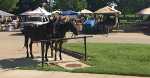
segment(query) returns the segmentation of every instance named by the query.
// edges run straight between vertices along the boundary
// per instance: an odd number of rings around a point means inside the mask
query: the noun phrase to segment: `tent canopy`
[[[103,14],[121,14],[121,12],[109,6],[108,6],[101,8],[94,12],[94,13]]]
[[[150,7],[148,8],[146,8],[137,13],[137,14],[142,15],[150,15]]]
[[[33,16],[36,15],[34,16],[38,15],[42,15],[40,16],[45,15],[47,16],[52,14],[44,9],[45,8],[38,7],[38,8],[32,11],[28,11],[21,14],[22,15],[29,15]]]
[[[53,11],[52,14],[58,13],[61,14],[62,12],[63,11],[55,10],[57,11]]]
[[[90,14],[94,12],[91,11],[86,9],[84,9],[79,12],[85,14]]]
[[[62,15],[78,15],[78,13],[74,11],[70,10],[66,11],[62,11]]]
[[[16,16],[14,14],[8,13],[4,11],[0,10],[0,16]]]

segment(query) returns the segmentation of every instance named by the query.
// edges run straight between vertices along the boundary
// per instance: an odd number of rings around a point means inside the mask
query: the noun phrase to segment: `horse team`
[[[54,16],[50,18],[49,19],[48,23],[40,25],[36,25],[32,24],[28,26],[23,26],[23,28],[22,32],[25,38],[24,45],[26,49],[27,58],[34,58],[34,56],[32,52],[32,44],[35,43],[43,41],[45,41],[41,46],[42,48],[41,49],[43,54],[42,55],[44,56],[44,60],[48,61],[48,50],[50,47],[51,51],[51,57],[54,57],[54,60],[57,60],[57,55],[59,52],[59,57],[61,61],[62,59],[62,50],[63,40],[53,40],[56,39],[65,38],[65,36],[66,32],[70,31],[74,33],[72,34],[78,35],[81,30],[83,29],[82,24],[82,20],[74,18],[67,16]],[[104,24],[111,24],[114,21],[107,20],[110,21]],[[107,29],[112,27],[113,26],[109,25]],[[97,23],[99,26],[99,24],[102,25],[101,23]]]
[[[41,25],[23,26],[23,28],[22,32],[25,38],[24,46],[26,47],[26,52],[27,56],[25,57],[29,58],[31,58],[29,57],[34,58],[34,56],[32,52],[32,44],[38,42],[42,42],[40,41],[45,40],[46,42],[45,41],[41,47],[43,47],[42,50],[42,51],[44,50],[45,51],[44,56],[45,59],[44,60],[48,61],[48,57],[47,57],[49,46],[51,49],[51,57],[55,57],[54,60],[57,60],[57,55],[59,51],[59,56],[61,61],[62,59],[62,54],[61,56],[62,51],[60,50],[62,50],[62,46],[63,42],[62,40],[51,40],[53,39],[64,38],[66,33],[66,32],[70,31],[74,33],[72,34],[78,35],[77,25],[78,25],[74,18],[71,18],[67,16],[59,16],[55,17],[51,17],[53,18],[49,19],[49,22],[45,24]]]

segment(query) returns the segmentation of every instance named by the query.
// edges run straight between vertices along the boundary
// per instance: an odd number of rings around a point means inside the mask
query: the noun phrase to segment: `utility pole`
[[[46,0],[46,4],[48,5],[50,13],[51,12],[52,12],[55,1],[53,0]]]
[[[49,9],[49,12],[52,12],[53,8],[54,4],[55,6],[55,1],[53,0],[41,0],[41,2],[42,6],[43,6],[47,5]]]

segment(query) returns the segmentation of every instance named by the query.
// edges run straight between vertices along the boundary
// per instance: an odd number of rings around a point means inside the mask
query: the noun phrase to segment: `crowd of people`
[[[116,16],[110,15],[101,15],[87,14],[82,14],[80,15],[75,18],[78,23],[81,24],[79,28],[80,28],[80,33],[89,34],[96,34],[103,33],[107,33],[111,32],[113,28],[117,27],[119,22]]]
[[[108,33],[112,31],[113,28],[117,27],[119,22],[116,16],[110,15],[101,15],[87,14],[80,14],[82,15],[74,16],[67,16],[74,19],[76,20],[74,21],[78,22],[76,23],[81,25],[77,25],[80,27],[77,27],[80,33],[87,34],[97,34],[101,33],[105,34],[103,33]],[[64,16],[59,15],[62,17]],[[57,14],[56,16],[58,16]]]
[[[96,14],[98,15],[92,14],[79,14],[81,15],[66,16],[70,18],[76,19],[75,20],[77,23],[79,27],[76,28],[78,29],[80,33],[87,34],[105,33],[108,33],[108,28],[110,28],[109,30],[110,32],[115,25],[116,27],[116,17],[112,15],[100,15]],[[4,19],[1,19],[1,24],[0,22],[1,26],[0,26],[1,31],[3,30],[8,31],[12,31],[12,29],[16,29],[21,27],[19,23],[25,21],[40,21],[41,19],[41,18],[35,17],[37,18],[33,17],[35,18],[29,16],[24,18],[25,17],[20,16],[22,17],[17,18],[19,17],[9,17],[8,19],[8,17]],[[53,17],[58,17],[56,18],[61,17],[67,17],[65,16],[57,14],[55,14],[48,17],[51,19]],[[42,19],[42,23],[44,21],[48,21],[47,16],[46,18],[42,18]],[[29,19],[30,17],[30,20]]]
[[[13,31],[18,28],[19,18],[15,16],[8,16],[6,17],[0,17],[0,31]]]

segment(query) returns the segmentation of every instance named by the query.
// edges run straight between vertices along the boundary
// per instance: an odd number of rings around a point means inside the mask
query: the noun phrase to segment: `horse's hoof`
[[[45,61],[48,62],[49,61],[48,58],[45,58]]]
[[[29,58],[29,56],[26,56],[26,58]]]
[[[31,56],[31,59],[34,59],[34,56]]]
[[[50,58],[53,58],[55,56],[50,56]]]
[[[63,60],[61,57],[60,60]]]

